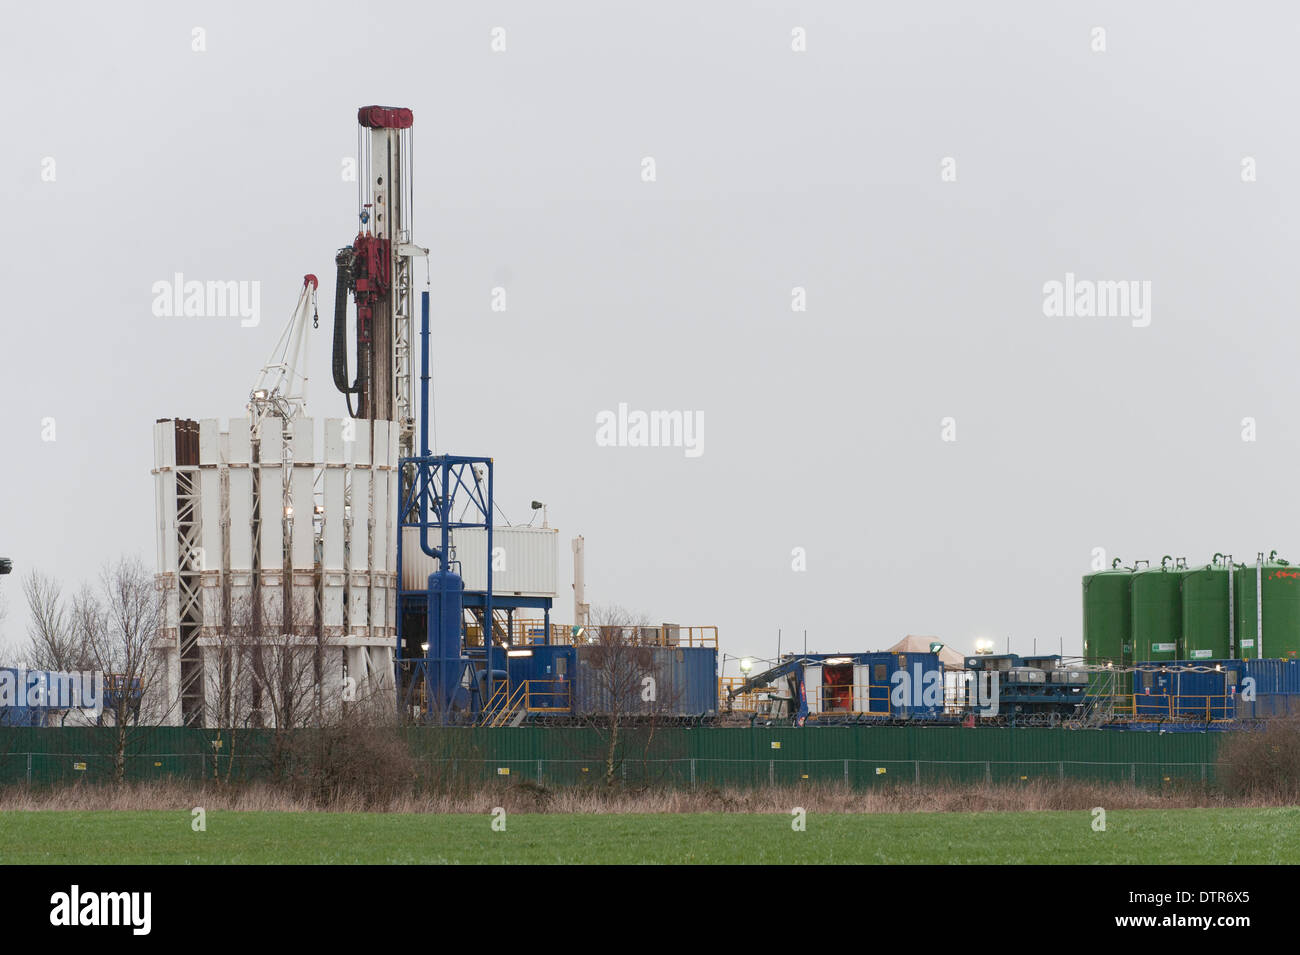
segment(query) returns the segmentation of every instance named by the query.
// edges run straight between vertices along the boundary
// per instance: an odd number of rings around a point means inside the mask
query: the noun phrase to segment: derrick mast
[[[333,352],[333,376],[336,387],[346,396],[351,416],[366,421],[396,421],[399,433],[399,453],[403,458],[414,454],[415,413],[411,371],[414,307],[414,259],[428,254],[411,241],[413,210],[411,185],[413,113],[409,108],[368,106],[358,110],[358,232],[351,245],[340,249],[336,257],[337,274]],[[355,333],[356,377],[348,383],[347,296],[352,295],[356,309]]]

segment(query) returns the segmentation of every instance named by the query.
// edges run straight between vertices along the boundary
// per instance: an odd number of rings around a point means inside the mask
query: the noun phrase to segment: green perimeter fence
[[[931,727],[846,727],[842,728],[696,728],[622,729],[615,757],[617,775],[630,783],[706,787],[742,787],[833,783],[862,788],[894,783],[995,782],[1077,779],[1154,786],[1212,781],[1221,734],[1130,732],[1092,730]],[[608,732],[584,728],[521,728],[501,729],[412,728],[402,731],[411,752],[434,783],[531,782],[550,787],[603,781],[609,749]],[[129,731],[124,759],[127,779],[266,779],[284,764],[286,750],[309,762],[318,738],[308,729],[278,735],[268,731],[148,727]],[[0,783],[44,785],[113,779],[116,736],[112,728],[0,728]],[[333,759],[368,759],[364,746],[334,753]]]

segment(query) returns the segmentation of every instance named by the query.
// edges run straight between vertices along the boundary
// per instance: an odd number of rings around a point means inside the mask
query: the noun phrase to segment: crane
[[[307,342],[306,327],[309,315],[315,325],[317,321],[316,306],[317,276],[308,273],[304,278],[299,298],[290,319],[262,370],[250,394],[248,406],[254,433],[259,433],[262,422],[269,416],[279,417],[288,423],[306,412],[307,359]]]

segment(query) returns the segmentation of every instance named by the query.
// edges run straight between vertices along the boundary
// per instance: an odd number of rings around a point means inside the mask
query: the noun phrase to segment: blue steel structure
[[[464,654],[463,617],[469,595],[464,591],[459,562],[451,558],[451,530],[458,528],[485,528],[487,536],[487,591],[478,595],[486,620],[492,620],[492,459],[484,457],[424,454],[399,461],[403,474],[411,474],[413,480],[402,489],[399,500],[398,577],[401,581],[405,557],[404,528],[419,528],[421,551],[436,560],[440,569],[429,575],[424,591],[399,590],[396,658],[397,684],[405,702],[412,704],[415,687],[422,687],[424,718],[439,723],[467,721],[492,694],[497,675],[491,638],[484,640],[483,679],[476,676],[472,660]],[[429,533],[434,528],[438,533],[437,547],[430,544]],[[475,468],[486,467],[486,488]],[[453,514],[458,503],[465,509],[458,520]]]
[[[549,643],[551,598],[496,595],[493,591],[494,464],[490,457],[431,453],[429,442],[429,292],[421,295],[420,455],[399,460],[402,487],[399,493],[397,551],[398,605],[396,615],[397,642],[395,660],[398,699],[410,711],[418,705],[425,721],[440,723],[474,722],[507,676],[505,647],[493,647],[494,610],[512,611],[525,607],[544,610],[546,639]],[[483,529],[486,535],[485,591],[465,591],[459,563],[452,555],[452,531],[462,528]],[[438,570],[428,576],[424,590],[404,590],[405,528],[418,528],[421,553],[437,561]],[[484,638],[482,648],[467,648],[464,637],[464,612],[481,614]]]

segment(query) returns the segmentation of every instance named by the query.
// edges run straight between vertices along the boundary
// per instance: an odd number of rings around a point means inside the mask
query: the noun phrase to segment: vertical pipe
[[[441,482],[439,486],[441,490],[438,505],[441,547],[438,555],[440,562],[440,569],[444,575],[450,570],[447,558],[450,552],[449,530],[449,522],[451,518],[450,464],[444,457],[440,464]],[[446,669],[444,640],[440,639],[438,652],[439,700],[440,722],[445,724],[448,713],[447,701],[442,691],[446,684],[444,678]],[[442,576],[440,586],[445,590],[446,577]],[[441,619],[437,631],[442,632]],[[461,627],[463,631],[463,608],[462,610]],[[439,600],[440,609],[443,601]]]
[[[585,544],[584,537],[580,535],[572,540],[573,562],[574,615],[573,620],[575,627],[585,627]]]
[[[1256,658],[1263,659],[1262,638],[1262,591],[1263,569],[1263,553],[1259,552],[1257,556],[1257,572],[1256,589],[1257,619]]]
[[[1236,659],[1235,611],[1234,600],[1234,572],[1235,566],[1232,556],[1228,555],[1227,561],[1228,565],[1228,620],[1229,654],[1230,659]]]
[[[429,291],[421,292],[421,399],[420,416],[421,422],[420,443],[420,456],[427,457],[431,454],[428,440],[429,426],[429,320]]]
[[[421,338],[422,345],[421,368],[421,435],[420,446],[422,458],[427,459],[431,453],[428,440],[429,416],[429,350],[428,346],[429,326],[429,294],[426,290],[422,293]],[[448,545],[445,532],[442,541],[442,550],[436,552],[428,544],[428,507],[429,473],[424,460],[416,467],[415,480],[419,487],[420,542],[423,553],[438,560],[441,564]],[[447,495],[446,473],[444,469],[443,496]]]
[[[403,637],[404,631],[402,619],[402,578],[403,558],[402,535],[403,516],[406,512],[402,484],[399,479],[397,488],[399,501],[397,528],[396,565],[398,571],[396,591],[395,628],[395,639],[396,643],[394,659],[394,683],[399,711],[402,703],[401,660],[403,653]]]
[[[488,697],[490,700],[493,690],[492,622],[493,564],[494,467],[492,460],[487,459],[488,477],[488,488],[485,519],[487,539],[487,571],[485,601],[485,637]]]

